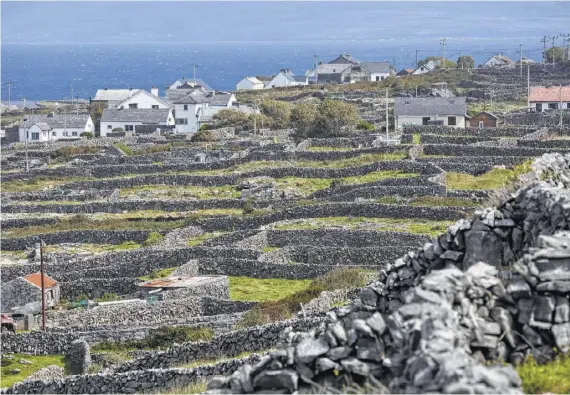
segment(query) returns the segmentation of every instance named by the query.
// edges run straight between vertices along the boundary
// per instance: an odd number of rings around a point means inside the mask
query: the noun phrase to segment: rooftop
[[[108,89],[104,88],[106,89],[101,89],[97,90],[94,101],[123,101],[137,93],[138,93],[139,89]]]
[[[35,115],[26,117],[21,124],[22,127],[27,128],[40,123],[47,125],[52,129],[69,128],[83,128],[85,127],[90,116],[89,114],[50,114],[46,115]]]
[[[563,101],[565,102],[570,101],[570,86],[555,86],[551,87],[531,87],[530,91],[529,100],[531,102],[558,102]]]
[[[138,283],[139,287],[150,288],[188,288],[209,283],[218,280],[221,276],[175,276],[163,278],[150,280],[142,283]]]
[[[399,116],[412,116],[445,115],[465,115],[467,110],[465,97],[452,97],[454,98],[442,97],[414,98],[404,97],[406,98],[400,98],[396,97],[395,100],[394,115]]]
[[[105,108],[102,113],[101,122],[118,122],[122,121],[129,122],[141,122],[144,124],[161,124],[167,122],[171,109],[113,109]]]
[[[39,272],[35,272],[37,273],[30,274],[22,278],[33,285],[37,286],[37,287],[41,288],[41,273]],[[44,274],[43,276],[44,280],[44,286],[45,288],[49,288],[57,284],[55,280],[48,276]]]

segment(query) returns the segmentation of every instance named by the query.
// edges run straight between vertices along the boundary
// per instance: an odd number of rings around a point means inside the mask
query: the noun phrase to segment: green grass
[[[158,244],[160,242],[164,239],[164,236],[160,233],[153,231],[148,235],[147,239],[143,242],[142,246],[146,247]]]
[[[552,362],[542,365],[537,364],[536,361],[531,358],[523,363],[521,366],[517,367],[517,371],[522,380],[524,393],[533,394],[553,393],[556,394],[566,394],[570,393],[570,355],[560,355]]]
[[[136,249],[143,247],[141,244],[131,241],[126,241],[118,245],[104,244],[92,244],[88,243],[82,244],[77,247],[69,247],[63,248],[58,245],[49,245],[45,247],[44,251],[48,253],[56,253],[67,252],[71,254],[88,253],[100,253],[116,251],[122,251]]]
[[[153,197],[183,198],[192,197],[190,198],[205,199],[235,199],[240,197],[241,193],[232,186],[219,186],[215,187],[193,186],[175,186],[153,185],[141,186],[121,189],[120,196],[130,196],[139,194],[142,192],[152,193]]]
[[[309,221],[305,219],[287,223],[288,224],[275,224],[274,228],[280,230],[313,229],[317,229],[338,226],[345,227],[351,229],[363,229],[381,231],[393,231],[417,234],[424,234],[432,236],[436,236],[446,231],[447,227],[455,222],[453,221],[434,221],[417,218],[378,218],[356,217],[327,217],[325,218],[314,218]]]
[[[511,112],[527,108],[527,101],[521,101],[515,102],[511,101],[507,102],[501,102],[493,101],[492,106],[489,100],[484,102],[478,102],[470,103],[468,107],[468,113],[471,117],[482,111],[495,112]]]
[[[119,149],[124,152],[127,156],[131,156],[134,155],[134,152],[132,148],[125,144],[120,142],[116,142],[114,145]]]
[[[520,175],[528,173],[531,169],[530,167],[531,161],[524,162],[525,163],[518,165],[511,169],[503,169],[497,168],[490,171],[479,176],[474,176],[469,174],[448,172],[450,173],[446,173],[446,180],[447,188],[457,190],[491,190],[498,189],[517,180]]]
[[[413,136],[413,144],[421,144],[421,134],[419,133],[414,133]]]
[[[442,206],[459,207],[479,207],[482,205],[480,203],[473,201],[469,199],[450,197],[436,196],[424,196],[409,200],[408,204],[414,206],[423,206],[438,207]]]
[[[205,392],[206,390],[208,380],[202,379],[184,386],[179,386],[157,392],[155,393],[160,394],[172,395],[179,394],[199,394]]]
[[[207,232],[189,239],[188,244],[190,246],[197,246],[201,244],[206,241],[219,236],[228,232]]]
[[[164,278],[169,276],[178,268],[176,267],[170,267],[172,268],[167,268],[156,270],[147,275],[139,277],[137,278],[142,281],[147,281],[155,279]]]
[[[419,176],[419,173],[406,173],[402,171],[398,170],[385,170],[383,171],[379,171],[371,172],[361,176],[354,176],[342,178],[340,181],[340,185],[348,185],[368,183],[374,182],[386,179],[395,178],[407,178]]]
[[[79,177],[59,178],[55,179],[48,177],[38,177],[31,180],[17,180],[2,182],[1,188],[3,192],[27,192],[47,189],[56,187],[70,182],[81,181],[87,181],[88,178]]]
[[[311,280],[266,279],[260,279],[248,277],[239,277],[229,276],[230,296],[231,300],[244,301],[254,301],[261,302],[278,300],[307,288],[311,284]]]
[[[267,246],[269,247],[263,247],[262,251],[265,253],[270,253],[268,252],[276,251],[280,249],[280,247],[273,247]]]
[[[356,149],[356,148],[341,147],[321,146],[311,146],[306,150],[311,151],[317,152],[328,151],[350,151]]]
[[[65,367],[65,355],[41,355],[39,356],[23,354],[12,354],[14,358],[10,361],[3,359],[2,360],[0,387],[4,388],[12,385],[15,383],[22,381],[40,369],[52,365],[56,365],[61,367]],[[25,359],[33,363],[30,365],[25,365],[18,362],[21,359]],[[10,373],[14,369],[20,369],[20,373],[14,374]]]

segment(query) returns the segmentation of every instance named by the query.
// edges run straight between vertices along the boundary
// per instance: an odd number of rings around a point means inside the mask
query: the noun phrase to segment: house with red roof
[[[36,314],[41,312],[41,302],[42,276],[40,272],[36,272],[23,277],[18,277],[2,285],[2,292],[0,304],[0,308],[1,312],[5,312],[24,311],[29,314]],[[43,277],[44,287],[44,291],[46,299],[46,307],[51,308],[58,304],[60,297],[60,286],[58,282],[52,278],[44,274]]]
[[[537,112],[542,112],[546,110],[565,109],[570,109],[570,86],[553,86],[549,87],[531,87],[528,99],[529,107]]]

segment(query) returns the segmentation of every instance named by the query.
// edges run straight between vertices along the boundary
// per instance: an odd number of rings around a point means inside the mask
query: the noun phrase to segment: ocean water
[[[447,37],[446,57],[455,60],[462,54],[472,55],[479,64],[494,53],[502,52],[516,60],[519,56],[519,45],[523,44],[524,56],[541,61],[542,35],[557,35],[570,28],[570,3],[562,2],[517,3],[513,2],[453,3],[257,3],[175,3],[176,7],[190,7],[197,16],[177,25],[178,14],[170,11],[171,3],[138,3],[134,10],[131,2],[118,5],[110,15],[105,2],[88,3],[92,10],[87,12],[83,2],[58,3],[66,9],[58,13],[54,4],[49,4],[51,11],[42,10],[43,3],[35,3],[34,9],[17,3],[2,4],[2,100],[7,101],[7,80],[12,83],[12,100],[56,100],[77,96],[86,99],[95,95],[97,88],[140,88],[149,90],[153,84],[159,87],[161,96],[166,85],[182,77],[192,78],[192,64],[198,64],[196,75],[215,89],[232,91],[241,78],[251,75],[271,75],[283,68],[291,68],[295,74],[302,74],[313,65],[313,55],[318,54],[321,61],[327,62],[342,52],[350,53],[359,60],[392,62],[398,69],[414,66],[417,49],[419,59],[429,56],[441,56],[440,37]],[[236,13],[245,11],[259,13],[258,22],[236,23]],[[101,14],[113,28],[98,28],[95,34],[90,34],[91,29],[101,26]],[[154,30],[144,23],[154,12],[157,16]],[[170,15],[167,24],[160,24],[159,11]],[[131,17],[118,22],[112,17],[123,12]],[[77,17],[65,19],[66,13],[76,10]],[[22,30],[20,17],[27,27]]]

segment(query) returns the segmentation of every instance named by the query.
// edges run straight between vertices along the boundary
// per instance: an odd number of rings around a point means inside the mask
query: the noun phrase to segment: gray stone
[[[377,312],[371,316],[371,317],[366,320],[366,322],[378,335],[382,335],[385,331],[387,327],[387,326],[381,314]]]
[[[521,278],[518,278],[511,282],[507,286],[507,291],[512,297],[516,299],[527,298],[531,296],[531,290],[529,284]]]
[[[321,338],[317,339],[311,338],[307,338],[302,341],[297,345],[296,350],[296,359],[303,363],[309,363],[318,357],[327,353],[330,348],[328,344],[325,340]]]
[[[330,349],[327,355],[330,359],[339,361],[338,360],[346,358],[352,351],[353,350],[349,347],[343,346],[345,347],[338,347]]]
[[[551,322],[555,307],[555,301],[554,297],[540,296],[535,296],[533,299],[534,301],[531,320],[542,322],[549,323]]]
[[[559,295],[556,299],[556,303],[554,321],[556,323],[562,323],[570,321],[570,303],[567,298]]]
[[[463,266],[464,270],[478,262],[483,262],[495,266],[498,270],[502,269],[503,259],[502,241],[494,232],[482,231],[471,229],[465,233],[465,239],[466,249],[463,261]]]
[[[370,369],[369,365],[355,358],[349,358],[341,361],[341,364],[348,372],[367,377],[370,373]]]
[[[277,371],[263,371],[254,378],[253,383],[254,388],[262,390],[275,390],[286,389],[292,392],[297,390],[298,384],[298,376],[295,371],[288,369]]]
[[[440,256],[440,258],[446,260],[450,260],[454,262],[458,262],[459,261],[463,258],[464,254],[463,252],[459,251],[448,250]]]
[[[322,358],[318,358],[316,361],[316,365],[315,365],[318,372],[322,372],[330,370],[335,369],[337,368],[338,364],[329,358],[324,357]]]
[[[551,330],[557,346],[563,352],[568,352],[570,348],[570,323],[565,323],[563,324],[557,324],[553,325]]]
[[[536,290],[540,292],[553,292],[567,294],[570,292],[570,281],[549,281],[547,282],[541,283],[537,285]]]

